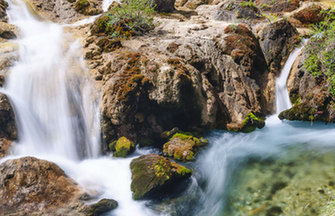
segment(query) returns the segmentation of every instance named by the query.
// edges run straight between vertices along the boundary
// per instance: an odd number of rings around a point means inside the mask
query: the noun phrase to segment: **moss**
[[[257,129],[255,128],[262,128],[266,125],[265,124],[264,118],[257,117],[254,113],[253,114],[252,112],[248,114],[242,122],[241,124],[232,124],[229,126],[227,126],[229,131],[240,132],[249,133],[255,130]]]
[[[164,159],[160,159],[154,164],[154,168],[155,176],[157,177],[161,177],[167,179],[165,180],[169,180],[170,178],[171,173],[170,172],[170,168],[168,164],[168,161]]]
[[[138,96],[142,90],[146,89],[150,84],[149,80],[145,76],[141,74],[141,69],[142,65],[146,63],[146,58],[141,56],[140,53],[130,52],[122,56],[122,58],[126,59],[126,63],[119,77],[119,79],[113,87],[113,91],[117,93],[118,100],[121,102],[128,102],[130,98],[134,96]]]
[[[115,200],[107,199],[102,199],[97,203],[89,206],[84,209],[83,212],[84,212],[86,216],[94,216],[103,214],[112,210],[116,208],[117,208],[118,204]]]
[[[281,119],[293,120],[312,121],[316,120],[317,112],[308,102],[304,102],[293,106],[291,109],[281,112],[278,117]]]
[[[118,139],[115,145],[115,153],[114,151],[113,156],[118,157],[124,157],[126,156],[134,150],[135,146],[134,142],[131,141],[125,137],[122,137]]]
[[[79,12],[84,12],[90,5],[90,3],[86,0],[80,0],[76,2],[75,5],[75,10]]]
[[[208,140],[203,137],[199,138],[195,137],[190,133],[183,133],[179,132],[175,134],[174,134],[170,140],[176,138],[178,138],[184,141],[189,141],[194,142],[194,145],[199,146],[207,145],[208,144]]]

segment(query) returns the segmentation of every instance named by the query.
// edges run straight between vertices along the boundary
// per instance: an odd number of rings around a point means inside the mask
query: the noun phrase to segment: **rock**
[[[102,1],[98,0],[78,0],[74,1],[60,0],[52,0],[48,1],[40,0],[28,0],[28,3],[35,15],[43,19],[52,20],[50,21],[61,23],[72,23],[84,18],[85,18],[85,15],[94,15],[102,13],[101,4],[102,6]],[[87,3],[82,2],[89,2],[89,6],[85,6]]]
[[[8,7],[8,3],[4,0],[0,0],[0,22],[7,22],[7,15],[6,10]]]
[[[0,211],[5,215],[19,215],[36,213],[38,215],[43,215],[43,212],[55,212],[55,210],[65,206],[70,206],[70,204],[75,198],[79,190],[78,186],[68,177],[65,174],[58,166],[53,163],[31,157],[27,157],[18,159],[10,160],[0,164]]]
[[[1,158],[7,155],[9,151],[9,149],[12,143],[12,141],[8,139],[4,138],[0,138],[0,158]]]
[[[263,118],[259,118],[254,115],[253,113],[249,113],[246,117],[241,124],[229,124],[228,126],[228,130],[232,130],[231,131],[248,133],[253,131],[257,128],[261,129],[265,126],[265,122]]]
[[[208,139],[207,141],[204,137],[198,138],[186,133],[176,133],[170,138],[169,142],[165,143],[163,147],[163,154],[176,160],[180,160],[182,161],[187,160],[191,160],[195,159],[195,158],[198,148],[208,144]]]
[[[12,140],[18,139],[17,138],[18,134],[17,133],[17,129],[15,121],[15,116],[12,108],[8,99],[5,95],[1,94],[0,95],[0,138],[6,138]]]
[[[7,39],[14,39],[16,38],[18,33],[17,33],[18,31],[16,27],[16,26],[4,22],[0,22],[0,38]]]
[[[115,200],[109,199],[103,199],[98,202],[85,208],[83,211],[84,212],[86,216],[98,216],[110,211],[116,208],[117,208],[118,204]]]
[[[210,22],[206,25],[184,21],[183,25],[176,19],[164,19],[159,22],[166,24],[155,28],[150,34],[122,41],[122,47],[108,54],[102,53],[104,65],[100,70],[102,77],[102,122],[103,138],[105,142],[104,150],[108,149],[108,144],[120,137],[125,136],[141,145],[155,145],[159,147],[162,132],[177,127],[182,131],[200,131],[213,128],[226,128],[228,123],[234,123],[241,124],[244,119],[250,112],[254,112],[257,116],[265,116],[273,111],[274,87],[274,78],[269,71],[258,40],[247,25],[222,25],[216,21]],[[170,35],[159,32],[175,32],[172,40]]]
[[[131,153],[135,150],[135,146],[134,142],[131,141],[125,137],[120,137],[116,142],[112,142],[109,147],[113,152],[114,150],[113,156],[118,157],[125,157]]]
[[[99,4],[98,3],[94,1],[84,0],[77,0],[77,1],[74,5],[74,9],[78,12],[85,15],[95,15],[99,14],[103,12],[101,8],[99,8]]]
[[[282,66],[283,66],[289,55],[299,41],[298,34],[297,30],[286,20],[280,20],[276,22],[269,24],[263,28],[260,34],[260,44],[264,54],[267,63],[271,71],[278,75],[279,75]]]
[[[185,7],[191,9],[195,9],[199,6],[205,4],[209,4],[210,1],[208,0],[176,0],[175,5],[177,7]]]
[[[156,154],[151,154],[142,156],[133,160],[130,165],[132,176],[131,190],[133,191],[133,198],[136,200],[149,198],[153,198],[164,196],[167,191],[171,191],[175,187],[182,181],[190,177],[192,173],[192,171],[185,167],[172,162],[165,158]]]
[[[264,11],[267,11],[272,13],[276,13],[281,12],[281,13],[285,12],[289,12],[293,11],[298,8],[299,8],[300,2],[300,0],[275,0],[277,1],[269,0],[256,0],[255,3],[257,5]]]
[[[214,18],[217,20],[227,21],[230,22],[235,19],[245,19],[249,20],[256,19],[262,19],[262,14],[261,12],[254,4],[250,3],[250,4],[244,1],[240,0],[237,1],[233,0],[228,0],[219,5],[219,9],[218,9]]]
[[[293,17],[298,20],[303,24],[312,24],[320,22],[324,19],[325,15],[326,14],[322,12],[322,8],[320,5],[314,4],[307,4],[306,6],[300,9],[293,14]]]
[[[171,12],[175,10],[174,6],[175,2],[175,0],[154,0],[155,6],[156,4],[155,10],[158,12]]]
[[[329,84],[326,77],[315,77],[304,68],[304,63],[307,57],[307,49],[303,49],[301,56],[297,58],[290,73],[287,84],[290,99],[293,105],[291,109],[282,112],[279,116],[280,119],[296,120],[309,121],[314,121],[335,122],[335,108],[334,103],[335,99],[330,93],[328,89],[329,88]]]

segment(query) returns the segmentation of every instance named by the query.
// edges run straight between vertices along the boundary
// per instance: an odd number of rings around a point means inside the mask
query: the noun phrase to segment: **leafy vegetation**
[[[95,21],[95,24],[92,28],[92,34],[96,34],[100,35],[103,34],[119,39],[123,39],[128,38],[135,35],[141,35],[145,32],[149,31],[154,27],[153,22],[153,17],[155,5],[153,0],[124,0],[122,4],[111,8],[107,14],[102,16]]]
[[[126,38],[133,35],[140,35],[149,30],[153,27],[153,22],[154,4],[153,0],[125,0],[122,5],[118,7],[114,7],[108,14],[107,29],[111,36],[121,38]]]
[[[330,85],[329,90],[332,95],[335,96],[335,34],[335,16],[334,10],[330,10],[332,11],[327,12],[326,18],[321,22],[317,24],[313,25],[314,32],[314,36],[310,40],[309,44],[307,47],[307,58],[304,64],[304,66],[308,72],[317,77],[326,77]]]

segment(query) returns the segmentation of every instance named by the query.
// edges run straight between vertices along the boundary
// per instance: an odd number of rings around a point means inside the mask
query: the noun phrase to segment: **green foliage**
[[[329,90],[332,95],[335,96],[335,14],[333,10],[327,12],[326,17],[323,21],[317,24],[313,25],[314,33],[314,37],[311,38],[309,43],[307,46],[307,58],[304,64],[304,66],[308,72],[310,72],[313,76],[322,77],[326,77],[328,81],[329,85]]]
[[[107,29],[111,36],[119,38],[127,38],[134,35],[140,35],[149,30],[153,28],[154,0],[124,0],[122,5],[120,7],[116,7],[111,10],[108,15]]]
[[[246,7],[250,7],[257,8],[256,4],[251,0],[248,1],[240,3],[241,6]]]

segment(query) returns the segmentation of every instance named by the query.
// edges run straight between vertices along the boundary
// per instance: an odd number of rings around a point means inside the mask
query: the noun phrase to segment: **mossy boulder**
[[[118,204],[117,201],[110,199],[102,199],[102,200],[85,208],[83,211],[84,212],[86,216],[96,216],[101,215],[114,209],[117,208]]]
[[[92,1],[84,0],[78,0],[74,5],[74,9],[79,13],[83,14],[84,15],[96,15],[102,13],[102,9],[100,8],[99,7],[97,3]]]
[[[132,176],[131,190],[133,191],[133,199],[137,200],[141,199],[154,198],[160,198],[166,196],[166,191],[172,191],[174,187],[178,187],[178,184],[190,177],[192,173],[190,169],[172,162],[166,158],[155,154],[150,154],[141,156],[133,160],[130,165]]]
[[[196,154],[199,147],[203,146],[208,144],[208,140],[203,137],[199,138],[196,137],[191,134],[187,133],[175,133],[170,139],[167,143],[164,144],[163,149],[163,154],[176,160],[180,160],[182,161],[195,159]]]
[[[238,132],[250,133],[258,128],[260,129],[264,127],[265,125],[265,123],[264,118],[258,117],[254,114],[252,112],[248,114],[242,122],[241,124],[232,124],[228,125],[227,129],[231,131]]]
[[[121,137],[116,141],[111,143],[109,147],[113,152],[113,156],[116,157],[125,157],[130,154],[135,150],[135,144],[134,142],[130,140],[125,137]]]
[[[320,5],[314,4],[310,4],[293,14],[293,17],[298,20],[303,24],[311,24],[321,22],[324,18],[326,13],[324,13],[322,12],[322,8]]]

